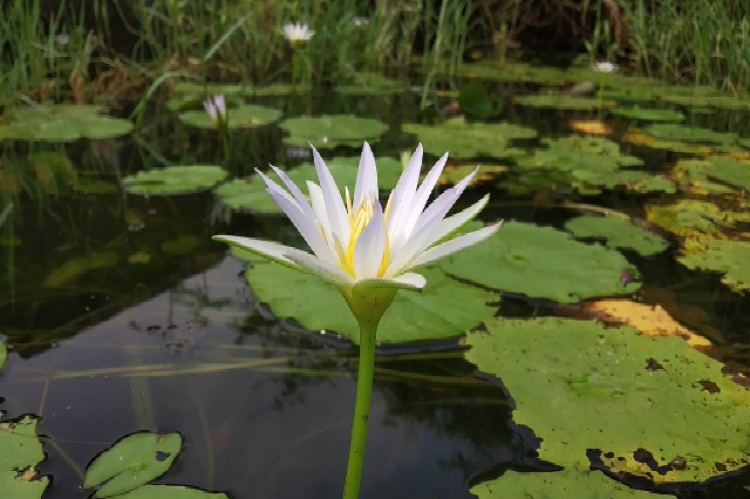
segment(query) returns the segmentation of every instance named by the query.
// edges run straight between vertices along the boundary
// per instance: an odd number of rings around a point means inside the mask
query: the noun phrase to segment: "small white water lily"
[[[610,62],[600,61],[593,64],[593,70],[597,72],[609,73],[614,72],[618,70],[618,65]]]
[[[426,284],[425,277],[409,271],[434,262],[492,236],[502,226],[502,222],[451,239],[447,239],[477,215],[490,200],[487,196],[459,213],[446,218],[447,214],[476,175],[478,168],[455,186],[443,192],[428,206],[428,200],[447,161],[447,152],[435,165],[419,186],[423,150],[420,143],[391,194],[384,211],[380,203],[376,164],[370,146],[365,141],[360,161],[353,198],[346,187],[344,200],[335,181],[319,153],[313,148],[314,162],[320,183],[307,182],[310,201],[284,172],[270,165],[288,191],[256,169],[266,183],[267,191],[289,218],[311,249],[313,254],[297,249],[258,239],[218,234],[214,239],[236,246],[297,270],[315,275],[337,287],[343,294],[357,319],[378,321],[390,304],[398,288],[422,290]]]
[[[365,17],[357,17],[353,18],[353,23],[355,27],[361,27],[366,26],[370,24],[370,22],[369,18]]]
[[[315,32],[311,30],[308,25],[299,23],[294,24],[287,24],[283,26],[283,32],[286,38],[293,43],[304,42],[308,41],[314,36]]]
[[[218,123],[219,119],[226,122],[227,115],[225,99],[224,95],[218,95],[216,96],[211,96],[203,102],[204,109],[214,123]]]

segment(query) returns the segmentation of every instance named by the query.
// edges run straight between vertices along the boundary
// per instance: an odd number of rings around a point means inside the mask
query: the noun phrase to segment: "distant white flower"
[[[361,27],[366,26],[370,24],[370,22],[369,18],[365,17],[355,17],[353,20],[353,24],[357,27]]]
[[[63,46],[68,45],[70,42],[70,36],[66,34],[59,34],[54,37],[54,41],[56,45]]]
[[[283,26],[283,31],[286,38],[293,43],[308,41],[312,38],[315,32],[311,30],[308,25],[304,25],[300,23],[295,24],[287,24]]]
[[[610,62],[599,61],[601,62],[596,62],[593,66],[593,70],[597,72],[601,72],[608,73],[614,72],[618,70],[618,65]]]
[[[218,123],[219,119],[226,122],[227,115],[224,95],[211,96],[203,102],[204,109],[214,123]]]

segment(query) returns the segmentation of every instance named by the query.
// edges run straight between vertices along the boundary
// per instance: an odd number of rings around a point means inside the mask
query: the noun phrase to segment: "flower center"
[[[362,233],[372,219],[376,208],[375,202],[364,198],[355,211],[352,206],[351,199],[347,190],[346,197],[346,205],[350,228],[350,236],[348,246],[344,254],[343,248],[339,248],[340,264],[340,268],[356,279],[354,269],[354,253],[357,242]],[[377,277],[382,277],[387,269],[389,261],[389,243],[386,236],[386,242],[381,262],[378,270]]]

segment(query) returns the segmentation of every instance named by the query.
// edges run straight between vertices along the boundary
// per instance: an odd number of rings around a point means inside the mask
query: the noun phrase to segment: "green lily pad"
[[[642,166],[643,161],[639,158],[622,154],[617,143],[605,138],[572,136],[558,139],[542,139],[542,143],[548,147],[536,150],[532,156],[524,157],[515,160],[519,167],[526,169],[552,169],[564,171],[586,170],[596,172],[613,172],[624,167]]]
[[[550,227],[541,227],[531,224],[510,222],[488,240],[442,261],[439,265],[449,275],[493,289],[535,298],[547,299],[563,303],[575,303],[591,297],[631,294],[641,286],[637,283],[622,284],[621,275],[624,270],[634,274],[635,270],[620,253],[596,244],[587,244],[576,241],[569,234]]]
[[[42,284],[43,288],[51,289],[63,287],[77,280],[90,272],[115,267],[119,261],[119,257],[117,253],[109,251],[107,252],[93,253],[84,257],[70,259],[61,266],[51,272]]]
[[[287,119],[280,123],[280,127],[291,135],[284,138],[284,143],[291,146],[306,147],[311,143],[317,148],[334,148],[340,146],[345,146],[358,148],[362,147],[363,141],[376,142],[386,132],[388,127],[377,119],[361,118],[351,115],[321,115],[319,116],[305,116]]]
[[[572,171],[572,175],[576,181],[572,185],[583,194],[594,186],[608,189],[612,189],[620,186],[632,192],[641,193],[663,192],[669,194],[673,194],[677,191],[675,186],[666,176],[638,171],[620,170],[609,172],[585,170],[580,169]]]
[[[664,239],[657,235],[634,226],[627,221],[617,217],[581,216],[568,221],[565,225],[566,230],[570,231],[577,239],[604,239],[608,248],[624,248],[631,249],[644,256],[648,256],[663,252],[670,244]]]
[[[215,193],[222,203],[235,210],[244,209],[259,213],[283,213],[266,191],[266,185],[258,175],[245,179],[236,179],[226,183],[216,189]],[[343,196],[346,186],[352,193],[356,182],[359,161],[358,157],[339,157],[325,161]],[[403,169],[400,161],[394,158],[386,157],[377,158],[378,182],[380,189],[385,190],[393,189],[401,176]],[[307,190],[306,181],[310,180],[318,184],[319,180],[313,164],[306,163],[285,172],[290,178],[305,194]]]
[[[432,268],[420,272],[427,280],[427,286],[422,293],[403,291],[398,292],[392,305],[383,318],[378,330],[378,343],[399,343],[455,337],[476,326],[482,321],[493,316],[497,308],[489,303],[500,301],[497,295],[451,279],[438,269]],[[242,250],[232,248],[233,255],[252,264],[246,274],[249,285],[258,300],[268,305],[278,319],[293,319],[311,331],[325,331],[338,333],[358,344],[359,339],[358,326],[344,299],[338,290],[318,278],[268,261]]]
[[[354,75],[354,83],[338,85],[334,87],[335,91],[344,95],[367,95],[371,96],[378,95],[392,95],[392,94],[406,91],[409,88],[407,82],[392,79],[378,73],[368,72],[362,72]]]
[[[494,113],[494,108],[486,89],[481,83],[473,81],[461,87],[458,100],[461,110],[472,117],[482,120],[489,118]]]
[[[672,177],[679,183],[689,187],[691,191],[697,194],[730,194],[735,190],[728,186],[709,180],[707,175],[706,168],[714,163],[713,159],[705,160],[682,160],[677,163],[672,171]]]
[[[208,190],[227,178],[228,172],[219,166],[201,165],[193,165],[191,166],[176,166],[139,172],[123,178],[123,185],[126,192],[133,194],[156,195],[171,195],[193,193]]]
[[[522,83],[530,83],[559,86],[564,85],[568,81],[565,71],[552,67],[534,66],[526,63],[510,61],[499,64],[482,62],[470,64],[463,64],[455,69],[454,76],[461,78],[473,78],[491,81],[496,81]],[[446,74],[446,68],[442,68],[440,72]]]
[[[750,290],[750,242],[717,239],[704,241],[689,241],[686,245],[683,256],[677,258],[681,263],[692,270],[702,270],[724,274],[722,281],[735,291],[742,292]]]
[[[538,108],[553,109],[571,111],[587,111],[614,107],[618,104],[615,101],[599,99],[559,95],[528,95],[524,96],[518,96],[514,98],[514,103],[518,105]]]
[[[658,483],[701,482],[744,467],[750,463],[746,437],[750,429],[750,396],[747,390],[722,373],[723,364],[699,352],[678,337],[648,337],[629,327],[607,328],[598,322],[550,318],[515,320],[498,318],[485,322],[487,331],[467,333],[466,343],[472,348],[464,355],[484,373],[500,377],[515,402],[514,422],[532,429],[541,440],[538,458],[563,466],[589,467],[588,450],[600,451],[602,461],[611,471],[645,477]],[[651,459],[660,470],[651,469]]]
[[[742,99],[727,95],[684,95],[668,94],[661,97],[664,101],[687,107],[710,107],[728,110],[750,110],[750,100],[746,99]]]
[[[192,253],[200,247],[202,240],[194,235],[181,235],[176,239],[162,243],[161,248],[164,253],[173,256],[183,256]]]
[[[631,489],[626,486],[611,479],[599,471],[583,471],[574,467],[557,472],[547,473],[522,473],[511,470],[504,473],[501,478],[479,484],[471,488],[471,493],[481,499],[560,499],[564,498],[587,499],[655,499],[668,497],[663,495],[656,495],[648,492]]]
[[[750,192],[750,165],[741,162],[723,159],[717,159],[704,166],[703,173],[706,177],[718,180],[724,183],[739,187]]]
[[[624,117],[638,120],[660,122],[682,122],[686,117],[681,113],[676,111],[661,109],[647,109],[636,107],[627,109],[623,108],[615,108],[610,111],[611,114]]]
[[[266,125],[275,122],[281,117],[282,113],[280,110],[256,105],[243,105],[236,107],[232,107],[227,110],[227,128],[232,129],[253,128]],[[179,117],[182,122],[188,125],[203,128],[215,129],[216,125],[204,110],[190,110],[181,113]]]
[[[653,223],[674,234],[685,237],[706,234],[717,234],[721,232],[721,226],[730,227],[737,222],[750,222],[750,213],[737,213],[725,210],[710,202],[690,199],[682,199],[671,205],[651,205],[646,207],[647,218],[649,222]]]
[[[148,433],[138,433],[124,438],[98,456],[87,468],[83,488],[88,489],[99,487],[94,498],[108,498],[134,490],[141,486],[150,482],[164,474],[171,466],[174,460],[180,452],[182,444],[182,437],[176,433],[164,435],[159,435]]]
[[[507,123],[468,123],[462,118],[456,118],[439,125],[404,124],[401,129],[407,133],[416,134],[423,145],[425,151],[436,156],[440,156],[449,151],[450,157],[466,159],[484,156],[501,159],[523,155],[523,151],[509,147],[509,143],[515,139],[528,139],[537,137],[537,132],[530,128]]]
[[[605,89],[596,93],[596,97],[605,100],[612,100],[620,102],[646,102],[658,100],[661,94],[659,89],[654,89],[646,87],[634,87],[632,88]]]
[[[28,416],[17,422],[0,423],[0,497],[18,499],[40,499],[49,484],[49,478],[36,479],[37,471],[33,468],[45,459],[41,443],[36,436],[37,419]],[[0,412],[0,418],[4,414]]]
[[[180,486],[158,485],[144,485],[134,490],[119,496],[115,499],[229,499],[228,496],[222,493],[212,493]]]
[[[644,133],[654,138],[672,141],[677,141],[693,143],[728,144],[733,144],[737,142],[738,137],[735,133],[722,132],[718,132],[708,129],[684,125],[668,124],[652,124],[643,129]]]
[[[82,138],[91,139],[103,139],[116,137],[130,133],[134,127],[131,121],[102,115],[104,109],[98,106],[62,105],[47,105],[29,106],[13,109],[10,115],[0,127],[0,139],[32,141],[61,142],[75,141]]]

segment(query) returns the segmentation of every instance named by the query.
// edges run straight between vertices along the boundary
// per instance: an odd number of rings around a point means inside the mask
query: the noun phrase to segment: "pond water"
[[[86,464],[120,438],[137,431],[180,432],[186,441],[176,464],[158,483],[183,484],[227,493],[234,498],[331,498],[342,493],[356,383],[356,349],[332,331],[307,331],[291,320],[280,321],[254,295],[243,276],[247,264],[231,256],[224,245],[210,241],[214,233],[242,234],[301,245],[292,226],[282,217],[229,210],[210,192],[167,197],[130,195],[122,191],[122,177],[167,164],[219,164],[239,178],[270,162],[289,169],[310,159],[306,150],[284,146],[278,126],[230,131],[230,160],[215,131],[191,128],[161,105],[150,108],[137,136],[62,144],[3,142],[5,199],[9,199],[8,165],[43,150],[65,155],[75,167],[77,189],[63,182],[53,187],[40,170],[18,173],[13,221],[5,225],[0,255],[6,269],[0,275],[0,333],[6,337],[11,356],[0,377],[0,408],[8,419],[31,413],[42,418],[38,429],[48,458],[38,469],[54,479],[44,498],[65,499],[89,497],[80,487]],[[378,358],[362,498],[472,498],[468,487],[510,469],[541,472],[557,469],[536,459],[537,440],[532,431],[512,423],[513,402],[500,381],[477,373],[476,367],[464,360],[459,339],[383,347]],[[723,285],[719,275],[691,272],[675,261],[675,247],[651,258],[624,252],[640,272],[642,302],[663,305],[675,318],[714,341],[743,370],[747,368],[748,300]],[[490,191],[492,198],[485,220],[502,218],[558,227],[585,210],[606,208],[645,219],[644,206],[671,195],[611,189],[588,196],[562,186],[509,193],[517,178],[511,174],[473,190],[469,202]],[[380,119],[390,127],[381,140],[372,143],[376,158],[413,150],[418,139],[400,130],[400,123],[432,121],[438,112],[419,112],[420,95],[406,91],[392,95],[354,97],[328,93],[296,97],[248,98],[248,102],[283,109],[285,116],[344,113]],[[535,128],[541,137],[569,136],[571,119],[596,118],[600,111],[540,110],[512,105],[512,95],[534,91],[531,86],[491,84],[488,88],[505,99],[504,120]],[[664,486],[661,490],[695,498],[746,497],[746,473],[701,487]],[[496,310],[500,316],[525,317],[559,314],[551,303],[507,293]],[[623,143],[623,152],[644,159],[647,172],[662,172],[675,163],[679,154]],[[744,112],[726,111],[708,116],[690,115],[691,124],[739,133],[748,120]],[[632,119],[610,116],[605,121],[622,133],[633,126]],[[358,150],[345,147],[323,152],[324,158],[358,154]],[[539,146],[538,138],[519,141],[523,150]],[[467,162],[510,165],[509,159]],[[631,485],[649,490],[649,485],[633,479]]]

